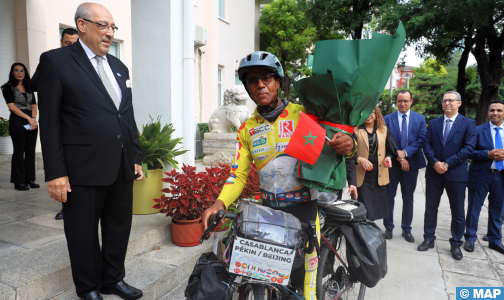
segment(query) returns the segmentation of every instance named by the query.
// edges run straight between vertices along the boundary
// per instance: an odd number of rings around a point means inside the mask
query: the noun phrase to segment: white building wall
[[[7,82],[11,65],[17,61],[16,54],[15,16],[14,9],[14,0],[0,0],[0,73],[0,86]],[[7,119],[9,118],[10,112],[4,99],[2,94],[0,92],[0,117]]]

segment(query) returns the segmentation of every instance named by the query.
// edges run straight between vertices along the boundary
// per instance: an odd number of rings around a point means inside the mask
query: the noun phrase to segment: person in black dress
[[[37,108],[35,96],[30,89],[30,77],[25,66],[21,63],[14,63],[11,67],[8,82],[1,87],[4,98],[11,112],[9,120],[9,133],[12,139],[14,151],[12,156],[11,175],[11,183],[14,183],[16,190],[29,190],[29,188],[39,188],[40,186],[35,183],[35,151],[38,132],[38,127],[36,118],[37,112]]]
[[[387,190],[386,186],[389,182],[388,168],[392,167],[392,158],[397,156],[397,148],[392,135],[387,128],[382,115],[377,106],[368,118],[363,125],[358,126],[354,132],[354,137],[357,141],[358,145],[357,155],[350,159],[347,164],[348,174],[347,180],[351,191],[357,187],[357,195],[358,201],[365,204],[367,211],[367,218],[374,221],[388,217],[388,211]]]

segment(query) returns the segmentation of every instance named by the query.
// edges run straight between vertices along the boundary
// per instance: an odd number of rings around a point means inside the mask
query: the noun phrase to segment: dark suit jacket
[[[426,170],[426,179],[442,180],[444,178],[449,181],[456,182],[468,182],[467,164],[467,160],[472,154],[476,145],[476,125],[475,121],[459,114],[452,125],[446,144],[443,146],[443,134],[444,116],[430,121],[427,130],[424,146],[424,151],[428,161],[428,167]],[[441,175],[436,172],[432,165],[439,161],[446,162],[449,166],[448,171]]]
[[[134,164],[141,164],[142,157],[133,110],[131,88],[126,88],[126,82],[129,78],[128,69],[122,62],[113,56],[106,54],[109,64],[122,91],[122,100],[118,111],[86,54],[80,43],[76,42],[72,45],[42,53],[37,71],[38,77],[36,81],[39,99],[41,140],[46,181],[67,175],[72,185],[99,186],[112,184],[118,176],[121,161],[122,151],[126,179],[134,180]]]
[[[404,149],[408,155],[407,159],[411,170],[417,170],[426,167],[425,159],[422,150],[425,139],[426,129],[426,124],[424,116],[413,111],[410,111],[408,131],[408,146]],[[394,112],[384,117],[386,123],[388,128],[392,134],[399,150],[400,147],[401,136],[400,127],[402,124],[398,124],[398,112]]]
[[[490,125],[488,122],[477,127],[477,143],[475,149],[470,158],[472,159],[471,163],[469,167],[469,176],[468,187],[475,190],[481,186],[484,182],[490,170],[490,168],[493,162],[488,156],[488,151],[495,149],[493,141],[490,130]]]

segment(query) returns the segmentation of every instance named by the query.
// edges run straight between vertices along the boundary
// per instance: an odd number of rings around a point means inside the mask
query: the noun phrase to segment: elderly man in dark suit
[[[424,219],[424,240],[418,247],[418,251],[425,251],[434,247],[435,233],[437,225],[437,217],[438,209],[443,190],[447,191],[451,212],[451,232],[452,236],[450,240],[452,257],[457,260],[463,259],[463,255],[460,249],[465,226],[465,215],[464,210],[465,192],[468,179],[467,166],[467,160],[472,154],[476,145],[476,128],[475,121],[459,114],[458,109],[461,104],[461,97],[457,92],[449,91],[443,96],[442,105],[444,116],[430,121],[427,131],[424,147],[424,151],[428,161],[428,166],[426,170],[426,205]]]
[[[385,237],[390,240],[393,236],[392,231],[394,227],[393,214],[395,199],[398,185],[400,182],[403,202],[401,226],[402,230],[402,235],[406,241],[413,243],[415,238],[411,235],[413,215],[413,197],[416,187],[419,169],[427,167],[425,161],[422,149],[426,132],[426,124],[424,116],[411,110],[411,106],[413,102],[411,91],[403,90],[398,93],[396,100],[398,111],[385,116],[384,119],[388,128],[392,134],[398,148],[398,159],[399,163],[394,163],[389,172],[390,182],[387,188],[388,207],[390,216],[384,219],[385,233]]]
[[[482,206],[486,197],[489,193],[488,201],[489,205],[488,210],[488,231],[487,235],[489,242],[489,248],[504,254],[504,247],[502,244],[502,215],[504,208],[504,172],[503,168],[504,152],[503,148],[504,140],[504,101],[500,100],[496,100],[490,104],[488,112],[489,122],[481,125],[477,127],[477,144],[474,152],[471,157],[472,161],[469,168],[468,197],[468,208],[466,220],[466,228],[464,249],[469,252],[474,252],[474,243],[477,238],[478,221]]]
[[[50,196],[63,204],[64,218],[64,228],[68,246],[73,278],[78,296],[86,300],[102,299],[101,294],[115,294],[124,299],[139,299],[143,292],[123,282],[125,271],[124,263],[132,221],[132,188],[136,172],[138,181],[142,179],[141,163],[142,157],[133,110],[131,84],[127,67],[118,59],[108,54],[117,27],[109,11],[99,4],[84,3],[77,8],[75,20],[80,36],[79,41],[69,46],[43,53],[40,57],[38,87],[40,116],[41,139],[46,179]],[[99,222],[101,222],[102,244],[100,249],[98,234]]]

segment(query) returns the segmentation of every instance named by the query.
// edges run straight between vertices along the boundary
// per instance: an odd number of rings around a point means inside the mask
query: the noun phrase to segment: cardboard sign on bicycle
[[[294,260],[295,254],[294,250],[279,246],[259,242],[252,240],[237,237],[233,245],[229,271],[238,275],[250,277],[255,279],[268,281],[287,286],[289,281],[290,274]]]

